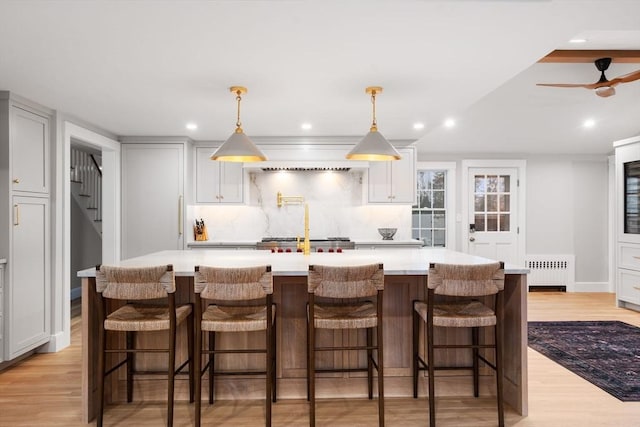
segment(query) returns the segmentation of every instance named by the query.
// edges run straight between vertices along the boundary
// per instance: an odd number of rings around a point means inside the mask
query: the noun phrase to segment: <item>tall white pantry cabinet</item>
[[[633,309],[640,311],[640,136],[615,142],[615,177],[617,242],[616,255],[617,266],[616,271],[616,297],[618,306]]]
[[[52,111],[16,97],[8,92],[0,92],[0,258],[6,258],[7,262],[4,271],[3,301],[4,305],[0,319],[0,359],[5,361],[13,359],[49,341],[51,320],[50,315],[51,288],[50,195],[51,182],[50,169],[50,151]]]
[[[126,259],[158,251],[184,249],[185,217],[185,207],[190,199],[185,192],[190,186],[185,171],[193,170],[190,164],[190,143],[185,140],[161,138],[127,137],[122,139],[121,154],[122,158],[121,167],[121,224],[122,228],[121,249],[122,258]]]

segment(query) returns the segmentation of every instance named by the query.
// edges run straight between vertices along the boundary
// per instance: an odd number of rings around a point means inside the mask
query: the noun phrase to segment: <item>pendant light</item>
[[[241,127],[240,114],[240,109],[241,95],[247,93],[247,88],[240,86],[232,86],[230,89],[231,92],[236,94],[237,106],[237,117],[236,128],[234,132],[211,156],[211,160],[235,162],[250,162],[265,161],[266,157],[254,143],[249,138],[243,131]]]
[[[370,94],[373,108],[373,118],[370,130],[365,136],[346,156],[347,159],[356,160],[380,161],[399,160],[401,157],[398,151],[384,137],[377,129],[375,102],[377,94],[382,92],[382,87],[373,86],[366,88],[366,93]]]

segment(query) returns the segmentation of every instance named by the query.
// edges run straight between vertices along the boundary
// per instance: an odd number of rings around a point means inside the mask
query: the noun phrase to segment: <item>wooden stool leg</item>
[[[194,391],[195,393],[194,384],[195,371],[194,366],[195,366],[194,347],[194,317],[192,312],[187,318],[187,328],[188,350],[189,366],[188,364],[189,374],[189,393],[190,403],[194,402]]]
[[[412,306],[412,351],[413,355],[412,360],[413,387],[413,397],[416,398],[418,397],[418,380],[419,368],[418,364],[419,350],[419,317],[417,313]]]
[[[126,354],[127,380],[127,401],[128,403],[132,402],[133,398],[133,389],[134,363],[134,353],[128,351]],[[133,350],[135,346],[135,333],[131,331],[126,331],[126,350]]]
[[[313,300],[311,300],[309,310],[308,333],[308,348],[307,352],[308,358],[308,372],[307,372],[309,400],[310,404],[309,413],[310,427],[315,427],[315,336],[314,319]]]
[[[208,371],[209,375],[209,404],[214,404],[214,389],[215,367],[215,354],[212,352],[215,351],[215,332],[210,331],[209,334],[209,367]]]
[[[502,336],[503,332],[501,319],[498,319],[498,323],[494,330],[495,331],[496,355],[496,368],[497,402],[499,422],[499,427],[504,427],[504,414],[503,391],[503,361]]]
[[[427,355],[429,394],[428,398],[429,400],[429,418],[431,427],[435,427],[435,381],[434,374],[435,376],[434,359],[434,328],[432,322],[427,322]]]
[[[383,339],[382,320],[383,319],[379,318],[379,322],[377,328],[377,347],[378,367],[377,371],[378,377],[378,394],[379,416],[379,427],[384,427],[385,423],[384,418],[384,371],[383,364],[384,366],[383,355],[384,350],[383,343]]]
[[[367,372],[368,394],[368,398],[371,399],[373,398],[373,348],[372,350],[373,342],[373,332],[372,328],[366,328],[366,335],[367,355]]]
[[[275,403],[277,400],[277,356],[276,352],[277,344],[277,335],[276,337],[277,329],[277,317],[274,321],[272,331],[272,342],[270,343],[272,350],[272,401]]]
[[[172,324],[169,331],[169,359],[167,371],[168,371],[168,384],[167,407],[167,427],[173,427],[174,394],[175,376],[175,361],[176,357],[175,353],[176,341],[176,325]]]
[[[272,359],[272,344],[273,336],[272,338],[273,331],[271,302],[269,298],[268,302],[267,313],[267,318],[266,322],[267,326],[265,333],[265,340],[266,356],[265,354],[266,371],[265,375],[266,389],[265,404],[266,402],[265,419],[265,423],[266,427],[271,427],[272,397],[273,399],[272,390],[272,372],[273,368]]]
[[[97,384],[97,393],[98,397],[97,408],[97,427],[102,427],[103,423],[104,403],[105,360],[106,338],[106,332],[102,326],[99,327],[98,343],[97,368],[98,373]]]
[[[474,397],[479,397],[479,351],[478,347],[479,341],[479,327],[473,327],[471,332],[472,334],[472,345],[474,346],[472,350],[473,356],[472,354],[473,364],[472,368],[473,370],[473,379]]]
[[[195,379],[194,384],[195,398],[195,427],[200,427],[201,423],[201,399],[202,389],[201,391],[202,373],[201,369],[202,361],[202,342],[201,319],[200,311],[196,305],[195,335],[194,354],[195,355],[194,366]],[[199,298],[196,299],[196,304],[200,304]]]
[[[309,382],[310,374],[309,376],[310,368],[310,353],[309,330],[310,326],[309,323],[309,319],[307,315],[307,320],[306,349],[306,368],[307,376],[306,380],[307,392],[307,401],[310,401],[310,380]],[[307,306],[307,314],[308,312],[308,304]]]

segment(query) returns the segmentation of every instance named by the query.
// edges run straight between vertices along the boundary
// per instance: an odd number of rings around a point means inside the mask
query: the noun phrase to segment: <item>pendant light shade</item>
[[[355,160],[378,161],[399,160],[401,157],[399,153],[393,146],[377,129],[375,102],[376,94],[382,92],[382,87],[366,87],[366,93],[371,94],[371,99],[373,107],[373,118],[370,130],[365,136],[346,156],[347,159]]]
[[[241,95],[248,92],[246,88],[239,86],[233,86],[229,90],[236,94],[237,106],[237,117],[236,128],[234,132],[211,156],[211,160],[235,162],[252,162],[265,161],[266,157],[242,130],[240,118],[240,109]]]

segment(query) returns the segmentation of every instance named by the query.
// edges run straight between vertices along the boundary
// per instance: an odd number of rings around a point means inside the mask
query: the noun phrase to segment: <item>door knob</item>
[[[470,238],[469,236],[469,241],[472,242],[476,241],[475,240],[475,237],[471,236]]]

